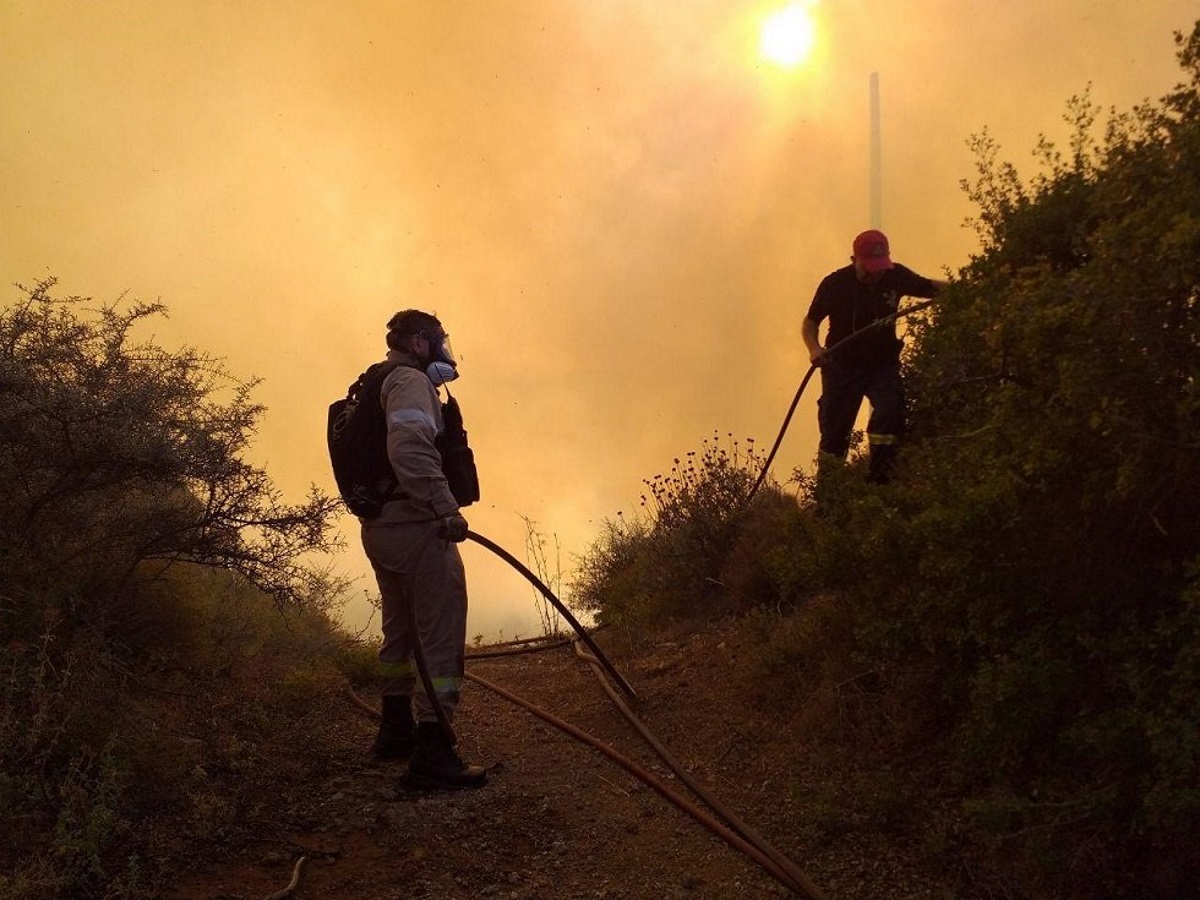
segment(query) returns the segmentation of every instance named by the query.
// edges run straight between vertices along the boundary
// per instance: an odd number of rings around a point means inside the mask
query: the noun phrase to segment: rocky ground
[[[412,898],[744,898],[801,896],[605,756],[473,681],[467,685],[458,723],[462,756],[489,768],[489,785],[478,792],[417,794],[403,786],[403,765],[374,763],[367,751],[375,725],[351,700],[329,711],[330,738],[344,745],[344,765],[316,783],[297,785],[294,795],[273,798],[274,816],[180,877],[173,900],[236,900],[277,896],[289,886],[298,858],[306,859],[291,897],[337,900],[398,900]],[[854,766],[807,751],[792,710],[772,709],[769,692],[755,683],[749,632],[731,623],[692,630],[634,649],[607,631],[596,639],[638,693],[637,715],[686,770],[789,859],[831,900],[858,898],[968,898],[978,895],[937,869],[891,809],[857,799],[846,785]],[[657,758],[604,692],[589,666],[567,648],[467,663],[469,673],[506,688],[626,754],[693,801],[683,784]]]

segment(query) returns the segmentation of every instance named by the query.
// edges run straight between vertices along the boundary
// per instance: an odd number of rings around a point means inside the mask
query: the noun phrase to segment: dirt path
[[[307,857],[294,897],[336,900],[400,900],[404,898],[750,898],[796,895],[604,756],[480,686],[468,682],[458,724],[463,758],[489,766],[489,786],[471,793],[414,795],[401,787],[402,765],[376,765],[366,753],[375,724],[352,704],[331,713],[329,726],[345,747],[345,767],[306,789],[273,821],[237,850],[186,877],[174,900],[262,899],[287,886],[299,854]],[[708,630],[633,653],[605,647],[639,694],[638,715],[688,771],[809,875],[830,898],[933,898],[953,895],[936,878],[918,870],[897,840],[849,809],[833,814],[828,807],[838,792],[818,766],[798,761],[795,738],[738,687],[742,637],[733,630]],[[567,648],[468,664],[468,671],[508,689],[603,740],[686,793],[605,695],[589,668]]]

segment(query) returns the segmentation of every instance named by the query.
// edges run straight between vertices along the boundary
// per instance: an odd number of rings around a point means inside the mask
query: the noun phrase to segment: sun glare
[[[804,61],[812,50],[816,39],[815,25],[811,16],[809,4],[797,2],[791,4],[768,17],[763,24],[761,35],[761,52],[767,59],[786,67],[793,67]]]

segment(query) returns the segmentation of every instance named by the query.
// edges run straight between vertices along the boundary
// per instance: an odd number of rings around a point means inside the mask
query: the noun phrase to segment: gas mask
[[[430,360],[425,369],[426,375],[436,387],[454,380],[458,377],[457,363],[450,345],[448,334],[443,333],[439,335],[426,335],[430,348]]]

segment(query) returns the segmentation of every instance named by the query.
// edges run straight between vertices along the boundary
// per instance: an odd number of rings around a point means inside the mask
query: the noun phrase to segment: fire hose
[[[468,671],[464,677],[529,712],[568,735],[600,752],[684,813],[755,863],[778,882],[809,900],[826,900],[827,895],[792,861],[774,847],[703,787],[670,753],[630,709],[608,682],[596,658],[579,648],[579,642],[573,642],[576,654],[589,665],[614,704],[674,774],[716,813],[714,817],[645,768],[591,734],[539,707],[509,690]],[[374,718],[380,718],[380,712],[360,697],[352,688],[347,691],[355,705]],[[531,645],[494,654],[479,654],[478,659],[535,652],[547,647]],[[299,867],[298,863],[290,887],[271,896],[271,900],[287,897],[296,885]],[[549,645],[556,648],[563,645],[557,642]]]
[[[467,537],[494,552],[530,581],[564,616],[578,636],[572,643],[577,655],[589,665],[614,704],[677,777],[716,813],[717,817],[710,815],[638,764],[595,737],[499,686],[470,672],[464,676],[528,711],[569,735],[599,751],[714,834],[756,863],[780,883],[809,900],[826,900],[826,896],[798,866],[766,841],[702,786],[680,765],[637,717],[612,687],[609,680],[617,684],[629,698],[637,700],[634,690],[600,649],[591,636],[553,592],[525,566],[493,542],[469,530]],[[422,681],[444,728],[450,727],[436,700],[421,654],[418,649],[415,654]],[[381,714],[350,689],[349,694],[357,706],[377,718]],[[479,654],[480,657],[532,652],[546,647],[531,645],[513,648],[504,654]],[[588,652],[581,649],[580,644],[586,645]]]
[[[780,883],[810,900],[826,900],[826,895],[791,862],[735,817],[723,806],[713,807],[730,825],[723,824],[641,766],[596,737],[540,708],[509,691],[468,671],[466,677],[528,711],[572,737],[600,752],[714,834],[755,862]],[[666,752],[651,735],[649,740],[669,767],[691,788],[695,782]],[[636,727],[646,735],[645,726],[638,721]],[[712,805],[705,791],[700,796]],[[637,722],[630,712],[631,722]],[[621,702],[619,708],[628,709]]]
[[[554,606],[575,631],[578,639],[572,642],[577,655],[587,662],[614,704],[682,782],[729,824],[725,825],[711,817],[641,767],[596,738],[494,684],[469,672],[465,676],[603,753],[726,842],[749,857],[782,884],[812,900],[825,900],[826,896],[797,865],[764,840],[685,771],[610,686],[605,674],[632,700],[638,699],[634,690],[565,605],[534,573],[501,546],[471,530],[466,537],[493,552],[526,578]],[[797,406],[819,364],[813,362],[800,383],[758,477],[742,505],[748,506],[767,476]],[[873,322],[825,349],[825,357],[864,335],[934,304],[932,298]],[[418,641],[414,641],[414,654],[420,678],[442,728],[452,737],[450,722],[438,702]],[[291,895],[298,884],[301,867],[307,857],[301,857],[295,864],[290,885],[270,896],[269,900],[281,900]],[[381,714],[350,689],[349,693],[357,705],[376,718]],[[581,652],[579,642],[586,645],[590,653]]]

